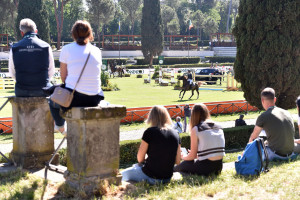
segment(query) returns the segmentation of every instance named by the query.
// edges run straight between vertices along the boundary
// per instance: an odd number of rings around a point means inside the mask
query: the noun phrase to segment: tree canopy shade
[[[38,33],[41,39],[49,43],[50,43],[49,28],[49,24],[48,13],[47,11],[43,0],[21,0],[20,2],[19,0],[18,10],[18,14],[16,24],[17,30],[19,30],[19,21],[25,18],[29,18],[33,20],[36,24],[37,25]],[[21,39],[21,35],[18,31],[18,39]]]
[[[250,104],[261,108],[260,91],[266,87],[271,87],[275,89],[277,100],[276,105],[285,109],[295,107],[295,99],[300,93],[300,37],[300,0],[288,0],[284,1],[278,0],[250,0],[240,0],[239,13],[236,25],[233,31],[237,41],[237,54],[234,66],[235,74],[236,79],[240,82],[246,99]]]
[[[103,26],[106,25],[114,19],[115,9],[115,5],[113,0],[86,0],[89,10],[89,18],[94,26],[98,28],[96,31],[97,31],[98,35],[98,40],[100,46],[101,38],[101,31],[103,31]]]
[[[163,50],[163,28],[161,15],[160,2],[159,0],[144,0],[144,6],[142,12],[141,33],[142,52],[146,60],[149,60],[150,66],[152,66],[153,56],[160,55]]]

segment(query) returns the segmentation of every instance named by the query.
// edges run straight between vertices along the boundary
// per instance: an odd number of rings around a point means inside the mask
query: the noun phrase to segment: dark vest
[[[27,90],[37,90],[42,88],[46,86],[49,81],[48,71],[49,67],[49,44],[39,39],[35,33],[26,33],[22,39],[18,43],[14,44],[12,48],[13,58],[15,68],[16,76],[16,87]]]

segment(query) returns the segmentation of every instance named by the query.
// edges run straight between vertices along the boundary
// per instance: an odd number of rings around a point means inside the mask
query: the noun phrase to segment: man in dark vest
[[[16,79],[15,90],[15,95],[18,97],[40,97],[45,96],[42,90],[42,88],[50,85],[49,80],[54,74],[55,71],[54,66],[54,62],[52,50],[49,44],[42,40],[38,38],[36,25],[31,19],[25,18],[20,21],[20,29],[23,39],[18,42],[12,46],[9,57],[9,72],[12,78]]]

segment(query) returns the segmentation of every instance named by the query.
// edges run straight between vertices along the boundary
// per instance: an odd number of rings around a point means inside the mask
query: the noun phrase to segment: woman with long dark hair
[[[173,169],[177,172],[182,172],[206,176],[212,174],[217,174],[221,173],[223,164],[222,161],[223,157],[225,154],[225,142],[223,130],[210,119],[210,114],[206,106],[202,104],[195,104],[192,110],[191,118],[189,127],[191,136],[190,137],[190,145],[191,149],[188,155],[182,157],[183,162],[182,162]]]

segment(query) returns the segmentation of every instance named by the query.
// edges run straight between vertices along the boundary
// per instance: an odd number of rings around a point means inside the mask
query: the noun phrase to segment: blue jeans
[[[65,121],[65,120],[60,114],[60,110],[61,106],[58,104],[54,102],[50,99],[49,102],[50,111],[52,116],[54,120],[56,125],[60,127],[64,125]]]
[[[121,172],[122,176],[122,181],[133,181],[138,182],[145,181],[152,185],[160,183],[166,183],[170,182],[170,179],[155,179],[148,176],[142,171],[142,166],[141,166],[138,164],[134,164],[132,167],[128,168]]]
[[[43,91],[42,89],[32,90],[22,89],[16,86],[15,87],[15,93],[16,97],[45,97],[47,96]],[[47,86],[51,86],[50,82],[49,84],[48,82]]]
[[[294,153],[294,152],[290,155],[286,157],[283,157],[278,155],[274,152],[267,146],[266,145],[266,149],[268,154],[269,161],[284,160],[294,160],[297,156],[298,155]],[[264,158],[264,153],[263,155],[263,160]]]

